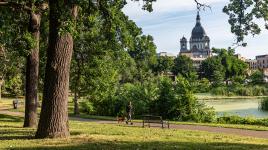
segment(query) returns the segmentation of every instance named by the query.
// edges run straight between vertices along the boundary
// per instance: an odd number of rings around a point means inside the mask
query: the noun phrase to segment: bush
[[[253,96],[253,91],[251,87],[236,87],[234,90],[234,92],[236,95],[245,96]]]
[[[210,86],[210,84],[209,80],[205,78],[201,78],[203,79],[199,80],[197,87],[196,92],[201,93],[205,93],[209,92],[211,84]]]
[[[217,88],[212,88],[211,93],[213,95],[228,95],[228,91],[227,87],[215,87]]]
[[[206,122],[210,123],[211,122],[215,122],[216,117],[216,113],[213,107],[208,107],[203,103],[199,103],[197,106],[197,112],[195,116],[194,115],[194,120],[197,122]]]
[[[157,108],[163,116],[167,115],[166,116],[168,119],[185,121],[208,122],[209,122],[213,121],[215,117],[215,113],[213,109],[206,107],[206,105],[198,102],[196,98],[193,94],[193,90],[189,81],[182,77],[177,77],[175,84],[172,82],[166,79],[161,80],[159,89],[160,91],[160,96],[158,100],[156,101],[158,108]]]
[[[88,114],[94,114],[94,108],[93,103],[87,100],[88,101],[84,101],[80,103],[81,108],[81,112]]]
[[[192,86],[188,80],[182,77],[177,78],[176,83],[167,77],[157,77],[155,78],[151,78],[144,82],[128,83],[123,84],[116,88],[116,91],[114,95],[111,94],[109,97],[98,101],[94,100],[86,101],[81,104],[82,111],[88,114],[92,114],[110,116],[122,116],[126,114],[126,107],[129,101],[131,101],[133,106],[134,117],[137,118],[142,115],[146,114],[159,115],[165,119],[174,120],[190,121],[203,122],[212,122],[215,118],[215,113],[213,109],[207,107],[203,104],[199,103],[193,93]]]
[[[259,108],[264,111],[268,111],[268,97],[264,98],[260,103],[260,104]]]
[[[268,93],[267,87],[266,89],[264,86],[254,86],[253,89],[253,95],[256,96],[260,96],[267,95]]]
[[[218,87],[214,88],[210,91],[212,95],[218,95],[231,96],[235,95],[242,96],[260,96],[267,95],[268,93],[268,89],[264,86],[245,86],[237,84],[235,85],[231,85],[227,87],[223,86],[224,87]]]
[[[253,125],[257,125],[268,126],[268,119],[257,119],[253,117],[242,117],[235,115],[229,116],[225,115],[221,117],[218,117],[217,119],[217,123],[226,124],[240,124]]]

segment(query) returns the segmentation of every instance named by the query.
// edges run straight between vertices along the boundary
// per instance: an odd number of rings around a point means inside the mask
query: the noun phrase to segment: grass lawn
[[[34,139],[35,129],[27,129],[21,128],[22,124],[22,118],[6,116],[7,115],[0,115],[0,149],[58,149],[62,150],[67,149],[108,149],[132,149],[136,150],[141,149],[204,149],[235,149],[233,150],[242,149],[268,149],[268,139],[262,139],[243,137],[232,135],[219,134],[196,131],[178,130],[154,128],[131,127],[120,125],[108,125],[85,122],[70,121],[70,125],[71,137],[67,139]]]
[[[186,125],[200,125],[204,126],[221,127],[230,128],[243,129],[259,131],[268,131],[268,126],[252,125],[234,124],[227,124],[209,123],[203,123],[187,122],[171,121],[169,122],[173,124]],[[81,118],[88,119],[105,120],[116,120],[116,118],[115,117],[105,116],[99,116],[83,114],[80,114],[79,117]],[[142,122],[142,120],[133,120],[133,122]],[[69,116],[74,117],[74,115],[73,114],[69,114]]]

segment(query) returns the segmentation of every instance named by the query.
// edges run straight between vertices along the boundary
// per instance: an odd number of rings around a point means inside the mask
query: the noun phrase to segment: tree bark
[[[39,66],[39,47],[40,33],[40,29],[39,31],[41,17],[40,14],[31,13],[30,17],[29,28],[29,32],[31,32],[34,38],[35,42],[35,48],[32,49],[30,54],[27,58],[26,67],[26,89],[25,106],[25,110],[24,127],[36,127],[37,123],[37,117],[38,97],[38,86]]]
[[[71,34],[67,32],[61,33],[59,32],[62,25],[63,18],[67,20],[68,18],[62,15],[63,10],[68,11],[73,14],[75,8],[77,9],[77,7],[73,7],[70,6],[69,10],[63,8],[61,2],[54,0],[49,0],[50,15],[49,18],[49,25],[50,29],[49,34],[49,46],[47,52],[47,60],[45,76],[44,94],[43,98],[42,107],[38,128],[36,134],[36,138],[64,138],[70,135],[69,131],[68,118],[68,102],[69,80],[69,73],[72,54],[73,48],[73,38]]]

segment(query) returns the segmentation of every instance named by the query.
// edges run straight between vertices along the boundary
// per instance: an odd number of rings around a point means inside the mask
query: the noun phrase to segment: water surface
[[[259,104],[261,100],[262,99],[221,99],[217,100],[199,100],[202,101],[207,105],[215,108],[216,113],[221,116],[226,113],[229,115],[238,115],[244,117],[248,116],[252,116],[258,118],[268,118],[268,111],[263,111],[259,109]]]

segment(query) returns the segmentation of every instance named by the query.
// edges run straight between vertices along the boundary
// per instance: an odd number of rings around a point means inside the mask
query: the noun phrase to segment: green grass
[[[34,139],[35,129],[21,128],[22,124],[22,119],[17,117],[12,117],[4,115],[0,115],[0,149],[48,149],[58,149],[62,150],[69,149],[105,149],[131,149],[135,150],[140,149],[202,149],[206,150],[209,149],[235,149],[233,150],[242,149],[248,149],[252,150],[257,149],[268,149],[268,139],[262,139],[245,137],[241,137],[234,135],[218,134],[206,132],[179,130],[152,128],[130,127],[122,125],[116,125],[100,124],[85,122],[70,121],[70,125],[71,137],[67,139]]]
[[[210,123],[203,123],[187,122],[171,121],[169,122],[173,124],[186,125],[197,125],[206,126],[219,127],[230,128],[243,129],[259,131],[268,131],[268,127],[266,126],[256,125],[252,125],[234,124],[228,124]],[[81,118],[88,119],[105,120],[116,120],[116,118],[115,117],[105,116],[99,116],[83,114],[80,114],[79,117]],[[133,120],[133,122],[143,122],[140,120]],[[74,117],[73,113],[68,116]]]

